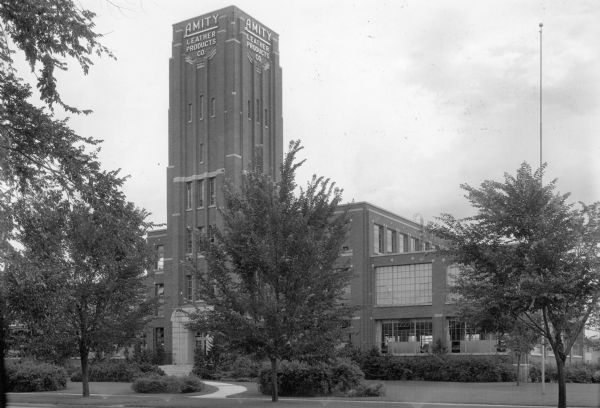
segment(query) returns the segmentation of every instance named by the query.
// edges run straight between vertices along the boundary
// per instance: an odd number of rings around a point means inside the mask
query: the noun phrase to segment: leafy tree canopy
[[[447,251],[462,267],[457,290],[464,302],[485,316],[500,321],[508,317],[518,320],[545,338],[554,351],[560,376],[567,356],[591,314],[597,311],[600,292],[600,203],[575,205],[567,202],[569,195],[556,193],[556,180],[544,185],[542,181],[543,168],[534,172],[525,162],[517,171],[516,176],[506,174],[504,182],[484,181],[479,188],[463,185],[468,200],[476,211],[474,216],[458,220],[448,214],[443,214],[430,230],[447,241]],[[562,386],[559,390],[559,406],[566,404],[563,375]]]
[[[198,274],[200,296],[210,308],[193,316],[194,328],[217,334],[227,339],[232,347],[270,359],[275,373],[279,359],[288,358],[320,359],[331,355],[333,348],[342,339],[341,328],[354,310],[342,303],[344,289],[349,283],[351,272],[347,265],[336,264],[348,230],[348,218],[345,213],[337,213],[337,207],[341,199],[341,192],[327,179],[314,176],[305,189],[296,194],[295,172],[302,162],[296,162],[296,155],[301,149],[299,142],[292,142],[281,169],[281,176],[279,182],[260,172],[247,172],[243,177],[241,191],[231,186],[225,189],[225,204],[221,212],[223,227],[215,232],[215,242],[203,238],[200,251],[205,255],[207,267]],[[275,388],[273,398],[278,399]]]
[[[144,236],[151,225],[145,221],[146,213],[128,202],[115,184],[114,174],[110,173],[96,179],[93,191],[84,191],[81,198],[75,202],[66,199],[57,191],[44,192],[41,198],[24,197],[18,201],[16,215],[21,231],[22,250],[13,252],[7,267],[6,275],[8,287],[7,295],[13,320],[19,322],[27,328],[28,337],[22,345],[27,353],[48,360],[77,355],[81,358],[84,395],[89,395],[87,380],[87,358],[90,351],[112,351],[114,345],[126,345],[145,324],[145,318],[151,314],[152,306],[145,298],[145,269],[152,257]]]

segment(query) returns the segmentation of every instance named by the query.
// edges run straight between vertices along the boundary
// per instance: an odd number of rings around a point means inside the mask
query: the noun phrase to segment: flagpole
[[[539,154],[540,176],[540,182],[543,187],[542,179],[543,175],[542,170],[542,31],[543,23],[540,22],[539,25],[540,44],[539,79],[539,113],[540,117],[539,128]],[[545,372],[546,354],[545,339],[542,335],[541,353],[542,355],[541,370],[542,394],[545,394]]]
[[[540,67],[539,65],[540,72],[539,79],[540,83],[539,88],[539,101],[540,109],[539,113],[540,117],[539,129],[540,137],[539,148],[539,152],[540,170],[542,166],[542,31],[543,23],[539,23],[540,45]]]

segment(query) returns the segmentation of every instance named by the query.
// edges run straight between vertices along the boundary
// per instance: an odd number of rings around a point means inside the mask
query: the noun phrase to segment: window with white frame
[[[386,266],[375,268],[376,282],[376,306],[389,306],[418,305],[431,304],[432,300],[432,263],[425,263],[423,264],[417,264]]]

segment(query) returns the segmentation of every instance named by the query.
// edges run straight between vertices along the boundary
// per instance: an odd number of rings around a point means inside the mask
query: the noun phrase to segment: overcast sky
[[[477,186],[485,179],[501,180],[505,171],[513,173],[524,160],[537,167],[539,160],[539,22],[543,22],[543,69],[544,161],[548,162],[548,179],[557,177],[560,192],[571,192],[573,201],[590,202],[600,200],[600,39],[600,4],[596,1],[349,1],[306,0],[298,1],[237,0],[149,1],[121,0],[121,11],[105,0],[81,0],[80,5],[97,12],[97,30],[105,35],[104,42],[118,58],[98,60],[86,78],[74,65],[59,84],[65,102],[94,110],[91,116],[72,118],[70,123],[80,134],[103,139],[102,161],[108,169],[120,168],[131,177],[125,188],[129,199],[153,213],[152,221],[166,222],[167,111],[168,107],[168,62],[171,52],[172,24],[233,4],[279,33],[283,88],[284,147],[292,139],[302,139],[306,163],[297,176],[301,185],[314,173],[329,177],[344,189],[344,201],[367,201],[412,219],[429,221],[444,211],[463,217],[471,211],[459,187],[462,182]]]

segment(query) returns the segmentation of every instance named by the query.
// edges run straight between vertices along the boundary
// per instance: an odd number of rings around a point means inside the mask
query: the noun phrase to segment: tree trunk
[[[555,358],[557,366],[558,382],[558,408],[566,408],[566,377],[565,366],[566,356],[562,353],[555,351]]]
[[[520,375],[521,375],[520,371],[521,353],[522,352],[517,352],[517,378],[516,385],[519,386],[520,384]]]
[[[87,346],[85,345],[83,340],[80,340],[79,348],[82,374],[82,397],[90,397],[89,384],[89,373],[88,358],[89,350]]]
[[[272,357],[271,360],[271,366],[272,370],[271,374],[272,378],[272,402],[277,402],[278,400],[278,383],[277,379],[278,375],[278,362],[276,357]]]
[[[9,334],[5,332],[4,309],[4,300],[0,298],[0,408],[5,408],[7,405],[7,398],[6,394],[8,385],[8,380],[4,360],[6,346],[5,339],[5,335]]]

